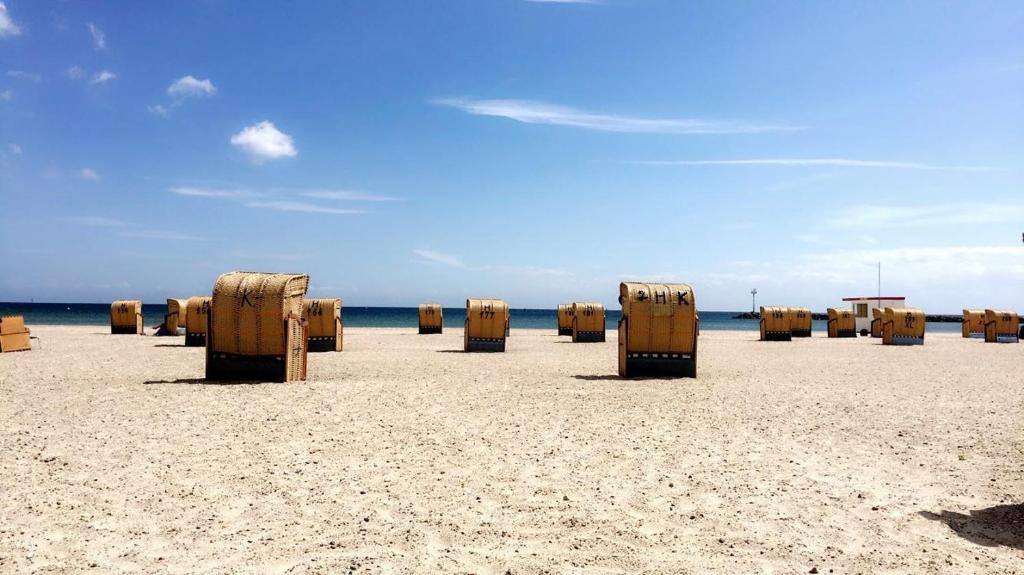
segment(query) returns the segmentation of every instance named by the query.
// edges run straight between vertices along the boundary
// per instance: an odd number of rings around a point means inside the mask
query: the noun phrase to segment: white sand
[[[572,344],[548,331],[514,330],[506,354],[462,354],[462,330],[450,329],[442,336],[417,336],[412,330],[348,329],[343,353],[311,355],[308,383],[221,385],[164,382],[203,377],[204,349],[178,347],[184,339],[110,335],[101,327],[38,327],[44,348],[0,357],[0,572],[135,571],[177,573],[265,572],[568,573],[809,573],[1024,573],[1024,345],[991,345],[950,334],[930,334],[924,348],[881,347],[876,340],[797,340],[791,343],[757,343],[755,333],[705,332],[700,339],[699,380],[621,381],[616,376],[615,338],[604,344]]]

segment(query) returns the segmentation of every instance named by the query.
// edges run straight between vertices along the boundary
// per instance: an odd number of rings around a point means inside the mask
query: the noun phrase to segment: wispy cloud
[[[1024,202],[986,203],[959,203],[907,206],[877,205],[863,205],[846,207],[826,220],[826,224],[833,228],[857,229],[923,227],[928,226],[957,226],[999,223],[1014,223],[1024,221]]]
[[[311,190],[298,193],[300,196],[317,199],[351,201],[358,201],[381,202],[396,201],[399,199],[393,197],[378,195],[366,192],[355,190]]]
[[[105,217],[89,216],[70,216],[61,219],[69,223],[94,227],[122,228],[131,227],[137,227],[141,224]]]
[[[80,178],[85,180],[98,181],[100,178],[99,174],[92,168],[83,168],[79,173]]]
[[[21,35],[21,28],[14,22],[7,9],[6,5],[2,2],[0,2],[0,37],[7,37]]]
[[[85,23],[91,36],[94,49],[99,50],[105,50],[107,46],[105,33],[92,22]]]
[[[14,93],[12,90],[8,89],[0,92],[0,101],[10,101],[13,99]]]
[[[260,195],[249,190],[241,189],[223,189],[187,186],[169,188],[170,192],[183,196],[213,198],[235,199],[246,198],[250,198]]]
[[[85,70],[77,65],[73,65],[65,70],[65,74],[68,78],[76,80],[82,78],[85,74]]]
[[[421,262],[445,265],[445,266],[457,268],[465,268],[467,267],[459,257],[452,255],[426,249],[413,249],[413,254],[419,257]]]
[[[790,131],[800,129],[795,127],[775,125],[763,125],[731,121],[723,121],[689,118],[649,118],[593,113],[568,107],[528,100],[500,99],[443,98],[432,100],[434,104],[454,108],[473,115],[501,117],[524,123],[564,126],[608,132],[629,133],[704,134],[734,134]]]
[[[760,158],[756,159],[700,160],[636,160],[626,162],[631,164],[646,165],[677,166],[775,166],[798,167],[821,167],[882,168],[928,170],[989,171],[997,171],[997,168],[985,166],[969,166],[939,165],[915,162],[880,160],[863,160],[844,158]]]
[[[107,70],[103,70],[93,74],[92,78],[90,79],[90,83],[95,84],[101,84],[117,78],[117,74],[114,73]]]
[[[164,106],[160,104],[156,104],[147,106],[147,111],[155,115],[165,118],[169,116],[169,110]]]
[[[21,146],[15,143],[8,143],[8,150],[12,153],[20,156],[23,152]]]
[[[128,237],[148,239],[172,241],[204,241],[205,238],[180,233],[180,232],[157,230],[132,230],[119,233],[121,237]]]
[[[9,70],[6,74],[8,77],[30,81],[34,83],[38,83],[42,80],[42,76],[37,73],[32,73],[21,70]]]
[[[795,240],[806,243],[821,243],[822,239],[819,235],[815,234],[809,234],[806,233],[802,234],[797,234],[793,236]]]
[[[304,202],[288,201],[280,201],[250,202],[244,204],[248,207],[269,209],[281,211],[332,214],[361,214],[366,212],[361,210],[338,208],[321,206]]]
[[[230,140],[231,144],[248,154],[255,163],[261,163],[265,161],[289,157],[296,157],[298,153],[291,136],[277,129],[271,121],[263,121],[244,128],[238,133],[232,136]]]
[[[168,87],[167,92],[170,97],[177,99],[182,99],[192,97],[202,97],[216,95],[217,89],[209,79],[198,79],[190,75],[187,75],[176,80]]]

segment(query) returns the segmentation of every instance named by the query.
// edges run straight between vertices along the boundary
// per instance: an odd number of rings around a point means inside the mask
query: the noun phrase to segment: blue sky
[[[0,301],[97,301],[136,296],[150,302],[208,292],[218,273],[235,269],[309,272],[314,295],[343,297],[347,305],[413,305],[427,299],[458,306],[468,297],[503,297],[514,307],[548,307],[572,299],[614,302],[622,279],[689,282],[703,309],[746,309],[754,286],[762,303],[823,308],[846,296],[875,293],[875,262],[882,261],[883,290],[933,312],[951,312],[967,306],[1024,308],[1024,33],[1024,6],[1019,2],[697,2],[622,0],[586,2],[507,0],[294,3],[246,2],[110,3],[3,0],[0,26]]]

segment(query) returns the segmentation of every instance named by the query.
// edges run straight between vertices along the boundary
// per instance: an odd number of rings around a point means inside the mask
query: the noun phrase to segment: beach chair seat
[[[1019,343],[1020,339],[1020,319],[1017,312],[1009,310],[999,310],[985,309],[984,340],[989,343]]]
[[[620,283],[619,301],[622,307],[622,314],[618,324],[618,370],[621,377],[697,377],[697,342],[699,330],[699,319],[693,289],[685,284],[663,284],[632,282]]]
[[[925,333],[926,319],[923,311],[913,308],[890,308],[886,307],[883,312],[882,336],[884,345],[923,345]]]
[[[506,348],[506,341],[510,330],[509,307],[503,300],[493,299],[467,299],[467,314],[465,322],[464,343],[464,352],[504,352]]]
[[[854,338],[857,336],[856,323],[856,319],[852,311],[847,309],[839,310],[832,308],[828,308],[827,313],[828,317],[827,322],[827,332],[829,338]]]
[[[142,301],[138,300],[116,300],[111,305],[111,334],[129,334],[144,335],[144,321],[142,309]]]
[[[308,352],[325,352],[334,351],[339,352],[343,350],[343,324],[341,316],[342,303],[341,299],[306,299],[303,303],[303,319],[307,323],[308,333]]]
[[[883,334],[884,313],[884,309],[880,308],[872,308],[872,320],[870,324],[870,336],[873,338],[882,338]]]
[[[792,337],[792,315],[789,308],[785,307],[771,306],[762,306],[760,309],[760,319],[759,324],[761,341],[791,341]]]
[[[418,307],[418,334],[439,334],[443,333],[443,309],[441,304],[431,304],[420,304]]]
[[[578,302],[571,304],[572,319],[571,328],[572,342],[577,343],[602,342],[606,341],[606,316],[603,304],[590,302],[582,303]]]
[[[813,314],[809,308],[799,307],[791,307],[789,308],[791,326],[790,324],[791,337],[812,337],[813,323]]]
[[[213,381],[263,381],[284,382],[306,380],[307,352],[307,327],[302,318],[303,300],[310,279],[307,275],[273,273],[231,272],[222,275],[216,280],[211,301],[206,351],[206,379]]]
[[[212,298],[208,296],[193,296],[188,299],[186,303],[185,314],[185,347],[206,347],[211,302]]]
[[[963,309],[962,332],[962,337],[967,338],[985,338],[986,310],[978,309]]]
[[[158,327],[155,335],[160,336],[177,336],[179,327],[184,327],[185,323],[185,317],[187,306],[187,300],[167,298],[167,312],[164,316],[164,322]]]
[[[30,330],[25,326],[23,316],[18,315],[0,317],[0,353],[2,353],[31,350],[31,341]]]
[[[573,304],[559,304],[557,307],[557,320],[556,318],[557,332],[558,336],[573,336]]]

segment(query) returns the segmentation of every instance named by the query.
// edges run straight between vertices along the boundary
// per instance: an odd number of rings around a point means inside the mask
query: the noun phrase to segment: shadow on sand
[[[625,379],[616,374],[607,374],[605,375],[575,375],[573,376],[575,379],[587,381],[614,381],[623,380]]]
[[[265,383],[269,384],[274,383],[255,380],[251,381],[209,381],[203,378],[186,378],[188,379],[164,380],[151,380],[142,382],[145,385],[175,384],[210,385],[217,386],[228,385],[256,385]]]
[[[920,515],[928,519],[943,522],[959,536],[973,543],[988,547],[1004,546],[1024,550],[1024,504],[1000,505],[983,509],[973,510],[966,514],[945,510],[938,514],[921,510]]]
[[[165,348],[169,347],[174,348],[185,347],[185,345],[183,344],[156,344],[152,347],[161,347]]]

